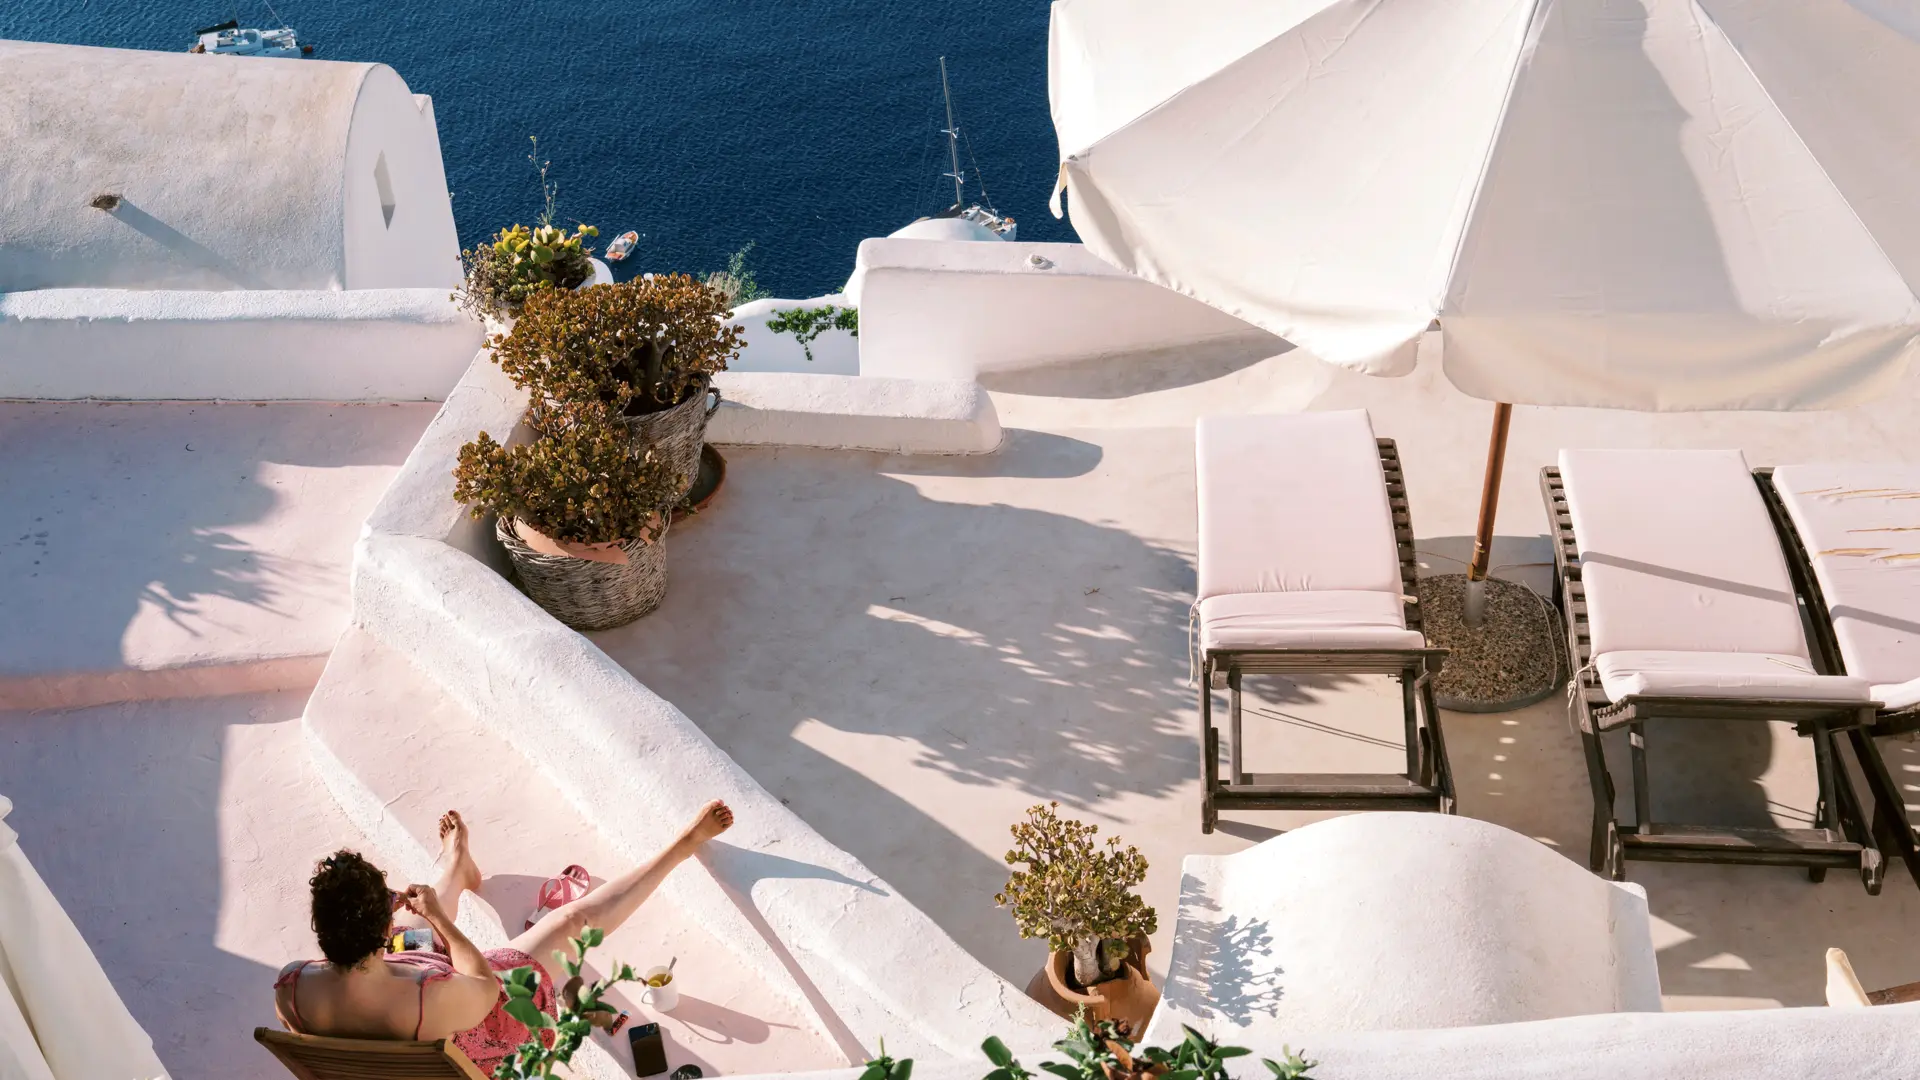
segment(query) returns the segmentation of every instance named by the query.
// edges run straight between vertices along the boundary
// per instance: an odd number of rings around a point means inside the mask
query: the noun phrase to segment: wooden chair
[[[1433,685],[1447,651],[1427,647],[1416,602],[1417,572],[1404,480],[1394,441],[1375,438],[1364,411],[1205,418],[1197,423],[1196,438],[1200,566],[1195,612],[1203,779],[1202,832],[1213,832],[1220,809],[1307,810],[1408,810],[1454,812],[1454,792]],[[1398,774],[1252,773],[1243,768],[1243,676],[1363,674],[1395,676],[1401,684],[1406,770]],[[1228,760],[1221,776],[1220,734],[1214,722],[1213,690],[1228,690]]]
[[[1834,735],[1872,724],[1876,710],[1863,681],[1820,675],[1813,668],[1789,574],[1761,496],[1738,451],[1562,451],[1560,467],[1542,469],[1542,492],[1554,531],[1558,599],[1565,614],[1576,684],[1571,703],[1587,761],[1594,805],[1590,865],[1597,873],[1623,880],[1627,860],[1799,866],[1818,882],[1830,868],[1857,868],[1868,893],[1879,894],[1885,864],[1848,775],[1834,759]],[[1651,810],[1646,725],[1702,719],[1789,723],[1813,743],[1818,791],[1811,829],[1790,829],[1681,824],[1656,821]],[[1621,729],[1629,733],[1634,823],[1624,827],[1615,815],[1615,785],[1600,743],[1603,734]],[[1583,514],[1601,538],[1575,533],[1583,499],[1564,476],[1573,465],[1592,480]],[[1667,656],[1687,660],[1700,667],[1661,669]]]
[[[489,1080],[450,1040],[414,1041],[350,1039],[297,1034],[259,1026],[253,1035],[266,1048],[299,1080]]]

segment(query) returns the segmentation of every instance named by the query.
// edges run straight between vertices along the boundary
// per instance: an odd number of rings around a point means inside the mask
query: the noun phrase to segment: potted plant
[[[706,421],[718,406],[719,394],[710,382],[740,351],[745,331],[732,324],[724,295],[687,275],[670,273],[577,292],[540,291],[529,297],[510,333],[492,338],[493,357],[516,383],[529,389],[533,405],[530,420],[539,430],[550,430],[555,423],[548,411],[568,401],[601,402],[616,411],[640,450],[648,451],[683,480],[674,498],[684,495],[697,475]]]
[[[568,626],[584,631],[625,624],[654,610],[664,597],[667,579],[662,541],[669,523],[668,509],[678,497],[679,476],[653,455],[637,453],[613,410],[597,402],[569,403],[552,417],[565,419],[530,443],[505,447],[485,432],[461,448],[455,473],[455,495],[476,519],[496,515],[496,531],[528,596]]]
[[[1047,964],[1028,985],[1028,994],[1064,1017],[1084,1008],[1094,1019],[1124,1021],[1135,1031],[1142,1031],[1160,996],[1146,972],[1147,937],[1157,929],[1157,915],[1132,890],[1144,881],[1148,863],[1135,847],[1122,847],[1118,836],[1097,844],[1098,826],[1057,815],[1057,802],[1029,808],[1026,820],[1011,827],[1015,845],[1004,858],[1012,873],[995,903],[1011,908],[1022,937],[1047,938],[1051,951]]]
[[[572,290],[592,280],[594,269],[586,241],[599,235],[596,227],[582,224],[572,233],[546,223],[531,229],[517,224],[500,231],[493,241],[461,252],[466,281],[454,298],[474,315],[505,320],[518,314],[528,298],[540,291]]]

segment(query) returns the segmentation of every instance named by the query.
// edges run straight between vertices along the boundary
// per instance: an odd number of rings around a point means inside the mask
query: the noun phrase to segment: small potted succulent
[[[999,905],[1011,908],[1022,938],[1047,938],[1051,952],[1047,963],[1028,985],[1028,994],[1063,1017],[1085,1009],[1093,1019],[1122,1021],[1141,1032],[1161,996],[1146,972],[1147,937],[1157,929],[1157,914],[1132,890],[1144,881],[1148,863],[1135,847],[1122,847],[1118,836],[1097,844],[1098,826],[1057,815],[1057,802],[1029,808],[1026,820],[1011,827],[1015,845],[1004,858],[1011,870],[1005,889],[994,898]]]
[[[551,418],[564,419],[529,443],[507,447],[484,432],[461,448],[455,473],[455,495],[477,520],[494,514],[497,533],[528,596],[568,626],[582,630],[604,629],[628,623],[654,610],[664,597],[667,582],[663,541],[681,478],[652,454],[637,453],[614,411],[598,402],[568,403]]]
[[[529,297],[510,333],[491,338],[494,359],[517,384],[529,390],[532,403],[530,422],[539,430],[551,430],[556,422],[548,413],[570,401],[601,402],[616,411],[640,450],[650,452],[683,482],[675,497],[685,494],[697,475],[706,422],[718,405],[719,393],[711,381],[740,352],[745,332],[732,324],[724,295],[686,274],[655,275],[578,292],[542,292]]]
[[[516,316],[528,298],[540,291],[576,289],[590,282],[595,272],[588,240],[598,236],[597,227],[582,224],[572,233],[546,223],[531,229],[517,224],[500,231],[492,242],[461,252],[466,282],[454,298],[475,315],[503,320]]]

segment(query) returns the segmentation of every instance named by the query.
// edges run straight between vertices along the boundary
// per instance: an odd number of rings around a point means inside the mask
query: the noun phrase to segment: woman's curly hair
[[[392,903],[384,872],[354,851],[343,849],[322,859],[310,881],[312,898],[312,926],[324,957],[338,968],[352,967],[383,947],[392,923]]]

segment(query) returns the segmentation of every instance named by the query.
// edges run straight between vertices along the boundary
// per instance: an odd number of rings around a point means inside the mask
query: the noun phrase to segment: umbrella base
[[[1419,603],[1424,631],[1431,645],[1450,650],[1435,687],[1440,708],[1464,712],[1499,712],[1522,708],[1543,700],[1565,684],[1565,652],[1559,616],[1551,602],[1523,585],[1490,577],[1485,582],[1485,616],[1478,627],[1468,627],[1464,613],[1468,577],[1461,573],[1420,578]]]

